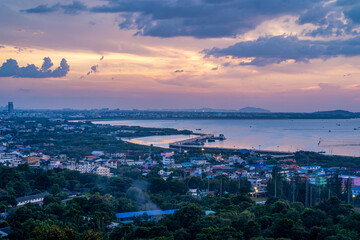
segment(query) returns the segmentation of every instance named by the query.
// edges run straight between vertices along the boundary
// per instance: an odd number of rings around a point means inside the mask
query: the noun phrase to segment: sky
[[[249,106],[265,108],[277,112],[308,112],[341,109],[360,112],[360,0],[112,0],[63,1],[55,0],[0,0],[0,106],[6,105],[8,101],[13,101],[16,108],[39,109],[59,109],[63,108],[86,109],[98,108],[141,109],[172,109],[197,108],[238,109]]]

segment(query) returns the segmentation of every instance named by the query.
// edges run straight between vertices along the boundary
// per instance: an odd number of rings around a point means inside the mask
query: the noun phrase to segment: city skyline
[[[350,0],[306,0],[302,1],[258,0],[221,1],[211,0],[187,1],[163,1],[159,0],[119,1],[112,0],[102,1],[30,1],[20,0],[0,3],[0,89],[0,103],[14,102],[15,108],[34,109],[60,109],[64,108],[85,109],[99,108],[142,109],[184,109],[206,107],[220,109],[238,109],[249,106],[268,109],[274,112],[309,112],[342,109],[360,113],[360,85],[359,81],[360,45],[359,29],[360,3]]]

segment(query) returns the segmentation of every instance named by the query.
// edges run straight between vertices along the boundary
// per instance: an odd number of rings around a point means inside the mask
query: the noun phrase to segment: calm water
[[[217,141],[214,143],[206,143],[206,146],[245,148],[253,149],[289,151],[306,150],[318,152],[323,151],[330,154],[356,156],[360,156],[360,119],[353,119],[349,120],[136,120],[114,121],[96,121],[93,123],[104,123],[114,125],[127,125],[149,127],[157,127],[161,128],[166,127],[191,130],[197,132],[219,134],[224,134],[227,139],[221,142]],[[168,147],[168,143],[180,140],[190,136],[154,136],[134,139],[133,142],[144,144],[154,144],[155,146]],[[198,132],[196,129],[202,129]]]

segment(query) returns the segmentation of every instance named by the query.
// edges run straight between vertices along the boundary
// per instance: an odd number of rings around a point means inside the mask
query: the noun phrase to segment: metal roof
[[[42,194],[30,195],[26,196],[17,198],[16,199],[17,202],[21,202],[35,199],[39,198],[43,198],[45,196],[49,194],[50,193],[40,193]]]
[[[117,213],[116,215],[117,219],[124,218],[126,218],[140,216],[146,213],[149,217],[150,216],[167,215],[172,214],[179,209],[173,209],[171,210],[157,210],[143,211],[133,212]]]

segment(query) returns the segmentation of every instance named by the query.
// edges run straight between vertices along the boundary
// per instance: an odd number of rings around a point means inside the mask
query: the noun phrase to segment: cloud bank
[[[65,14],[72,14],[72,15],[80,13],[81,11],[85,11],[87,9],[86,5],[78,1],[73,1],[73,3],[69,4],[61,4],[59,3],[51,6],[45,5],[40,5],[34,8],[24,10],[22,11],[26,13],[43,14],[50,13],[54,12],[61,11]]]
[[[198,38],[206,38],[233,37],[253,29],[263,22],[270,19],[285,15],[297,15],[319,3],[324,2],[324,0],[260,0],[177,0],[170,1],[165,0],[104,0],[105,4],[93,7],[89,7],[80,2],[75,1],[71,4],[65,5],[59,3],[51,6],[46,5],[42,5],[29,9],[23,10],[23,12],[40,14],[56,12],[60,11],[66,14],[77,14],[83,11],[87,11],[97,13],[119,13],[124,20],[118,25],[122,29],[133,29],[137,30],[137,35],[163,37],[190,36]]]
[[[4,62],[0,68],[0,77],[6,77],[27,78],[57,78],[66,76],[69,71],[70,71],[70,67],[64,57],[59,64],[61,65],[54,70],[49,69],[54,65],[49,57],[45,57],[41,68],[39,68],[33,64],[30,64],[25,67],[19,67],[18,62],[13,59],[8,59]]]
[[[250,58],[253,60],[244,60],[240,65],[247,65],[264,66],[270,64],[277,64],[289,60],[294,60],[297,62],[308,62],[309,60],[318,58],[325,59],[340,56],[351,57],[360,55],[360,37],[357,37],[346,40],[316,41],[306,40],[301,40],[294,36],[283,36],[267,37],[263,37],[253,41],[240,42],[226,48],[217,48],[207,49],[203,51],[207,57],[211,56],[218,57],[231,56],[235,58]]]

